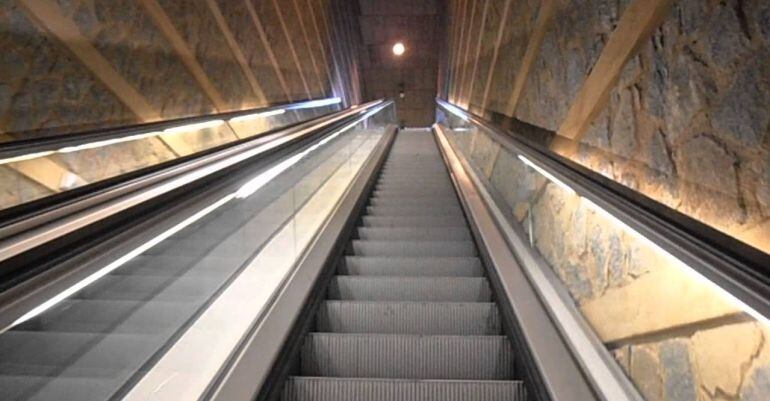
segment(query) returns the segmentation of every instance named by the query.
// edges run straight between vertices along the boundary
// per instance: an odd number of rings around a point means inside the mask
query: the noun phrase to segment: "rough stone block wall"
[[[559,1],[489,0],[490,9],[501,9],[508,3],[512,11],[504,22],[487,15],[491,25],[470,34],[488,37],[503,24],[503,36],[496,64],[483,58],[496,49],[470,47],[472,58],[479,49],[481,71],[471,78],[483,82],[492,71],[492,95],[485,108],[475,92],[457,97],[462,75],[449,68],[450,100],[482,116],[499,114],[562,134],[564,122],[577,116],[587,129],[570,132],[574,149],[561,153],[618,182],[769,253],[770,244],[770,3],[759,0],[683,0],[671,2],[652,0],[599,0]],[[457,133],[454,142],[504,202],[512,220],[520,223],[532,235],[533,244],[565,286],[582,313],[647,400],[770,400],[770,348],[767,344],[768,327],[743,313],[740,308],[688,269],[628,231],[581,198],[564,191],[479,134]],[[590,80],[600,62],[621,63],[616,75]],[[526,80],[513,112],[507,109],[517,78]],[[588,84],[608,83],[603,95],[591,98]],[[628,10],[634,10],[636,19],[649,17],[651,26],[629,24]],[[451,52],[464,56],[456,35],[449,38]],[[645,7],[665,10],[660,17],[642,16]],[[612,40],[630,45],[629,57],[624,57]],[[553,8],[548,20],[535,19],[547,4]],[[528,60],[524,51],[535,45],[534,57]],[[533,42],[537,32],[543,33],[542,43]],[[527,65],[531,68],[526,76],[517,76]],[[468,25],[468,21],[450,20],[450,24]],[[594,108],[589,114],[574,111],[581,108]]]
[[[341,81],[357,79],[351,64],[341,64],[330,53],[350,51],[332,40],[331,0],[288,0],[284,1],[224,0],[179,1],[165,0],[0,0],[0,143],[159,120],[246,109],[280,103],[333,96],[332,86],[358,87]],[[0,172],[0,185],[3,189],[0,207],[6,207],[133,170],[255,134],[253,125],[241,126],[242,133],[223,128],[158,137],[75,153],[61,153],[21,163],[6,163]],[[268,49],[276,56],[270,59]]]

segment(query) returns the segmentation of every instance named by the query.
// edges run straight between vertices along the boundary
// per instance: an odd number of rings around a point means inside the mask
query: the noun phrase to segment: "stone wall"
[[[480,65],[486,66],[472,78],[482,83],[492,71],[492,94],[486,103],[475,92],[469,95],[458,90],[466,85],[458,68],[449,65],[449,100],[487,118],[503,113],[516,124],[523,122],[563,135],[564,122],[578,115],[585,130],[573,130],[553,142],[554,150],[618,182],[765,251],[770,251],[770,24],[770,4],[760,0],[677,0],[597,0],[563,1],[488,0],[498,10],[510,5],[510,16],[470,35],[483,35],[487,44],[499,28],[503,36],[523,43],[500,42],[497,62],[484,61],[496,48],[480,47]],[[709,283],[693,274],[687,267],[639,239],[584,200],[549,182],[481,134],[462,138],[459,132],[455,141],[504,200],[512,218],[530,231],[534,246],[558,275],[580,310],[648,400],[770,400],[770,348],[765,341],[769,328],[748,316]],[[651,18],[651,27],[632,23],[639,6],[663,9],[662,18]],[[617,75],[594,80],[599,61],[620,64]],[[451,51],[462,59],[465,51],[456,35],[449,38]],[[613,40],[632,49],[628,58],[609,45]],[[606,93],[586,85],[609,82]],[[514,88],[516,80],[525,82],[518,97]],[[466,20],[451,20],[450,24],[470,25]],[[550,18],[540,18],[544,10],[550,10]],[[535,40],[538,32],[543,33],[541,44]],[[585,96],[593,90],[602,96]],[[474,0],[458,0],[458,6]]]
[[[233,0],[177,1],[165,0],[0,0],[0,142],[46,137],[75,132],[198,115],[232,111],[315,98],[343,96],[348,103],[357,97],[335,88],[359,87],[343,81],[357,79],[351,64],[341,64],[331,54],[351,51],[332,39],[331,0]],[[205,149],[257,133],[248,125],[243,132],[221,129],[159,137],[70,154],[58,154],[18,163],[6,163],[0,171],[0,209]]]
[[[267,42],[263,42],[246,6],[246,1],[91,0],[57,1],[2,0],[0,4],[0,72],[0,129],[18,139],[147,121],[149,116],[137,113],[115,89],[115,80],[125,81],[150,107],[150,119],[164,119],[258,107],[262,105],[332,96],[332,73],[337,67],[331,58],[321,57],[322,49],[333,45],[326,30],[312,31],[313,26],[328,27],[330,0],[256,1],[252,3],[265,32]],[[177,34],[193,63],[200,67],[203,77],[196,76],[180,47],[169,38],[168,31]],[[276,53],[278,67],[289,90],[282,91],[277,71],[266,56],[266,46]],[[85,56],[72,49],[72,40],[81,36],[93,53]],[[101,58],[116,72],[117,77],[95,71]],[[52,31],[50,27],[59,21],[69,25],[67,34]],[[264,96],[252,90],[249,74],[254,77]],[[29,9],[37,7],[50,12],[47,17],[42,17]],[[156,6],[163,21],[156,19],[147,9]],[[203,88],[202,80],[210,82],[212,88]],[[224,28],[217,19],[217,12],[223,17]],[[212,92],[222,100],[212,99]],[[235,41],[228,42],[228,33]]]

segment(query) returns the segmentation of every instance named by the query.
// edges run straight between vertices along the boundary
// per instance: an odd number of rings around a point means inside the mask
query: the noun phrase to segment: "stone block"
[[[738,394],[743,378],[745,366],[759,352],[764,340],[762,333],[755,322],[728,325],[708,330],[699,331],[692,336],[691,343],[694,366],[697,372],[699,386],[712,395],[721,393],[733,395]],[[764,394],[770,397],[770,392]]]
[[[609,288],[599,297],[582,302],[580,308],[601,339],[606,342],[612,342],[676,327],[681,327],[707,320],[739,313],[737,308],[713,288],[677,267],[669,266],[656,266],[655,270],[636,279],[623,287]]]
[[[664,342],[660,344],[659,356],[664,378],[664,395],[663,399],[669,401],[697,401],[696,387],[693,373],[690,361],[689,350],[687,340],[681,339],[672,339]]]

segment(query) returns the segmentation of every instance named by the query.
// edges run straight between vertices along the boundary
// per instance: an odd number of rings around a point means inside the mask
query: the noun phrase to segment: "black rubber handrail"
[[[488,132],[494,140],[510,151],[527,158],[544,170],[569,186],[579,195],[591,201],[656,245],[666,251],[752,309],[742,308],[756,318],[767,318],[770,314],[770,255],[669,207],[560,155],[529,139],[523,134],[502,129],[482,118],[442,99],[436,99],[439,107]]]

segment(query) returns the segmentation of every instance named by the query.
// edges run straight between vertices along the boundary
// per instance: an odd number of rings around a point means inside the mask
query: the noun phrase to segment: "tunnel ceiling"
[[[433,122],[434,108],[434,99],[436,95],[440,36],[440,0],[359,0],[359,23],[362,37],[361,64],[364,98],[371,99],[386,97],[397,99],[399,118],[407,126],[428,126]],[[398,41],[403,42],[407,49],[405,54],[399,58],[393,55],[391,48]],[[403,82],[405,98],[399,98],[399,86]]]

